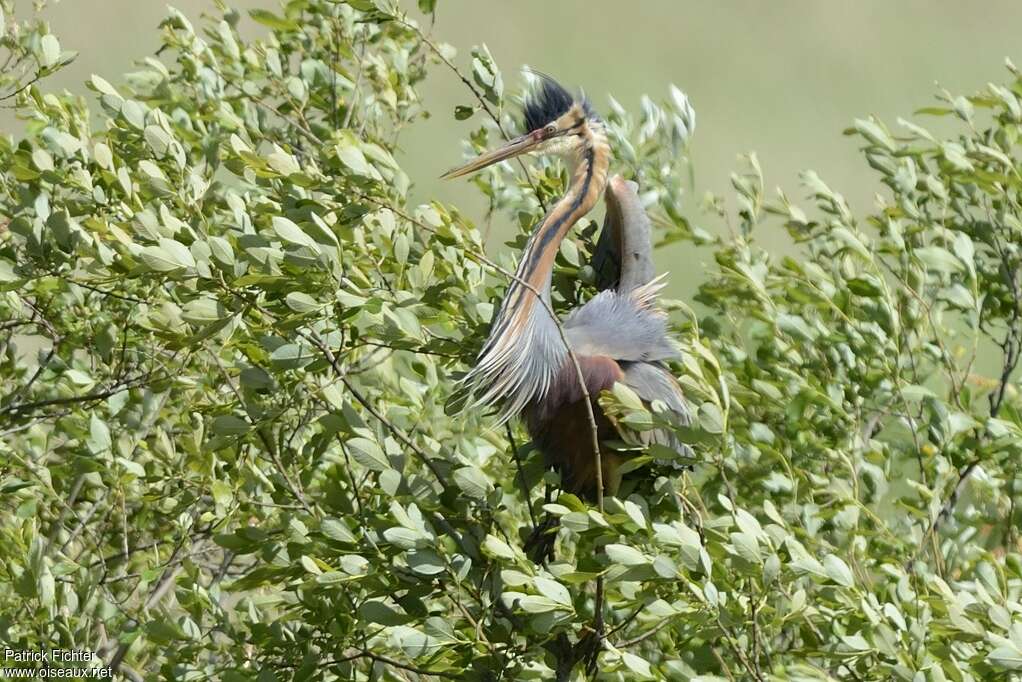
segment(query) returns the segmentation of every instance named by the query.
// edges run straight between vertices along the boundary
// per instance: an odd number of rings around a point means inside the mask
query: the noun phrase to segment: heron
[[[542,77],[539,87],[526,98],[523,111],[525,133],[447,173],[442,178],[459,178],[526,153],[561,155],[571,169],[568,189],[533,229],[477,360],[463,380],[472,397],[468,407],[496,408],[498,422],[522,416],[530,436],[547,463],[560,473],[562,489],[592,502],[597,496],[597,480],[603,480],[603,494],[616,494],[623,455],[601,444],[620,437],[619,428],[597,403],[597,397],[620,381],[648,404],[660,401],[681,425],[690,423],[690,417],[682,390],[664,362],[679,355],[669,333],[665,314],[657,307],[656,297],[665,282],[654,276],[649,220],[640,202],[635,183],[608,174],[612,155],[604,124],[584,96],[575,97],[550,77]],[[593,261],[601,267],[604,288],[563,320],[563,338],[551,311],[551,283],[555,257],[568,231],[592,210],[606,190],[607,215]],[[645,442],[657,442],[683,453],[686,449],[668,428],[645,433]],[[589,409],[596,421],[602,471],[598,478]],[[565,342],[575,354],[592,406],[587,409],[576,369]]]

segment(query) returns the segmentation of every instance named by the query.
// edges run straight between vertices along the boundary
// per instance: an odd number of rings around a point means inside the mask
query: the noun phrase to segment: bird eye
[[[548,124],[550,125],[545,126],[544,130],[545,134],[550,135],[556,133],[557,129],[556,125],[552,124]]]

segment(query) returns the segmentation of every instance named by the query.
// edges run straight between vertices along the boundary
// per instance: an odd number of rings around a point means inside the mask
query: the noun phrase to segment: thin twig
[[[334,353],[316,335],[298,331],[299,335],[314,344],[326,358],[333,369],[338,378],[361,405],[376,419],[381,423],[415,454],[425,465],[445,490],[450,486],[436,466],[424,451],[390,421],[387,417],[380,413],[364,395],[354,386],[340,366]]]
[[[61,545],[58,551],[62,552],[75,540],[104,502],[108,493],[108,489],[104,489],[100,496],[86,513],[79,520],[79,522],[67,538]]]
[[[147,304],[148,301],[127,295],[105,290],[94,285],[70,278],[57,272],[51,272],[50,275],[64,280],[69,283],[100,294],[104,296],[138,304]]]
[[[325,665],[333,665],[339,663],[347,662],[361,658],[365,658],[404,670],[422,675],[427,675],[452,679],[456,679],[460,676],[450,673],[422,668],[395,660],[395,659],[372,652],[367,649],[364,649],[355,653],[345,655],[339,658],[332,659],[324,662]]]
[[[645,604],[641,604],[634,612],[625,618],[622,622],[618,624],[607,633],[607,637],[612,636],[626,627],[638,617],[642,613],[646,606]]]
[[[361,48],[356,75],[352,93],[352,100],[349,104],[341,128],[345,129],[349,128],[354,113],[355,107],[360,98],[361,90],[361,83],[363,75],[363,65],[366,53],[367,32],[364,28],[362,32]]]
[[[175,547],[160,578],[151,591],[143,606],[143,611],[147,611],[157,604],[170,590],[174,584],[174,580],[182,568],[180,563],[175,563],[189,535],[185,533]],[[131,641],[121,643],[111,659],[109,666],[113,671],[120,671],[121,663],[131,645]]]
[[[482,94],[475,86],[443,53],[436,44],[431,41],[422,31],[419,27],[409,22],[402,16],[394,16],[397,21],[417,34],[422,42],[439,58],[441,62],[451,70],[470,91],[486,114],[490,117],[505,140],[510,140],[511,136],[504,128],[498,115],[492,110]],[[527,180],[542,209],[546,212],[546,206],[530,176],[523,160],[520,156],[515,160],[525,174]]]
[[[156,371],[152,371],[115,385],[109,389],[81,396],[75,396],[63,398],[48,399],[25,403],[20,403],[0,409],[0,416],[15,413],[20,413],[42,407],[58,405],[66,405],[103,400],[146,383]]]
[[[279,456],[277,449],[262,427],[246,416],[246,420],[253,428],[280,474],[294,497],[308,513],[312,514],[312,508],[308,502],[304,493],[298,485],[292,480]],[[234,383],[231,377],[215,352],[211,350],[209,354],[221,372],[239,404],[244,405],[244,400],[239,389]]]
[[[0,102],[13,98],[28,88],[35,83],[39,81],[42,76],[39,72],[34,77],[16,89],[0,97]]]
[[[252,101],[257,105],[269,111],[300,133],[312,143],[319,146],[323,141],[310,130],[298,122],[293,120],[282,113],[275,107],[257,98],[252,98]]]
[[[630,639],[622,641],[614,645],[617,648],[624,648],[633,646],[653,636],[671,622],[671,618],[666,618],[649,630],[640,635]]]
[[[510,421],[505,423],[508,440],[511,446],[513,457],[516,465],[517,475],[522,491],[523,497],[526,503],[533,531],[537,528],[537,521],[534,513],[525,478],[524,471],[517,445],[511,428]]]

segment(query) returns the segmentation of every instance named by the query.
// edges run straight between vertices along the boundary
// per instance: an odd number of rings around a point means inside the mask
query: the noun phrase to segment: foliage
[[[675,90],[663,105],[646,98],[635,117],[615,101],[603,107],[619,173],[638,180],[664,243],[686,241],[713,256],[698,297],[700,312],[668,300],[684,353],[675,367],[699,420],[682,434],[698,455],[692,471],[659,470],[637,454],[628,484],[601,511],[561,494],[519,432],[497,432],[486,414],[446,414],[455,379],[470,364],[507,280],[484,254],[481,233],[452,206],[407,206],[408,179],[393,157],[401,131],[426,115],[415,89],[431,67],[463,78],[467,99],[453,117],[482,119],[470,142],[479,149],[512,132],[515,101],[485,46],[472,51],[471,71],[458,71],[453,52],[384,0],[290,0],[281,9],[252,11],[265,35],[245,42],[229,8],[197,29],[174,9],[162,24],[163,48],[117,85],[93,75],[91,100],[44,92],[34,80],[68,59],[42,23],[6,24],[1,44],[19,69],[0,74],[0,92],[25,121],[24,139],[0,138],[0,330],[4,331],[0,397],[0,638],[15,649],[88,649],[132,679],[545,679],[583,676],[579,653],[597,625],[594,579],[603,575],[601,677],[606,679],[939,680],[1005,679],[1022,669],[1021,569],[1015,482],[1022,440],[1019,394],[1011,379],[1022,345],[1019,286],[1022,234],[1018,140],[1022,111],[1022,78],[966,99],[945,94],[929,113],[958,122],[947,139],[903,120],[897,135],[872,118],[851,128],[884,185],[873,214],[860,218],[813,172],[804,176],[815,209],[809,214],[783,196],[767,200],[757,158],[733,178],[738,210],[711,196],[698,219],[686,208],[684,150],[696,120],[685,97]],[[495,217],[518,224],[517,246],[567,180],[562,163],[542,160],[527,173],[505,163],[475,178]],[[555,274],[556,308],[562,311],[593,293],[588,259],[597,225],[587,221],[563,245]],[[545,513],[560,518],[555,561],[537,566],[522,551],[523,539]],[[756,245],[761,221],[781,220],[799,244],[796,255],[780,258]],[[663,421],[623,391],[602,399],[636,430]],[[726,237],[698,225],[717,216],[729,227]]]

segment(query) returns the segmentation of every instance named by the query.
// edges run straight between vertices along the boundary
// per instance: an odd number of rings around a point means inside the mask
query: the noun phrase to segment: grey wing
[[[566,337],[573,350],[580,355],[603,355],[618,361],[656,361],[677,357],[679,352],[669,337],[665,315],[648,306],[641,296],[643,289],[625,294],[612,290],[602,291],[568,316],[563,325]]]
[[[658,363],[638,362],[618,362],[624,374],[622,382],[631,389],[643,400],[650,403],[658,400],[664,403],[680,424],[685,425],[691,425],[691,415],[680,386],[677,381],[667,368]]]
[[[680,386],[672,374],[660,363],[635,362],[619,362],[624,375],[621,382],[632,389],[643,401],[650,403],[661,401],[667,408],[674,422],[683,426],[692,424],[692,416]],[[689,447],[679,441],[674,432],[666,430],[655,430],[644,434],[643,444],[659,444],[667,447],[686,457],[692,457],[693,453]]]

